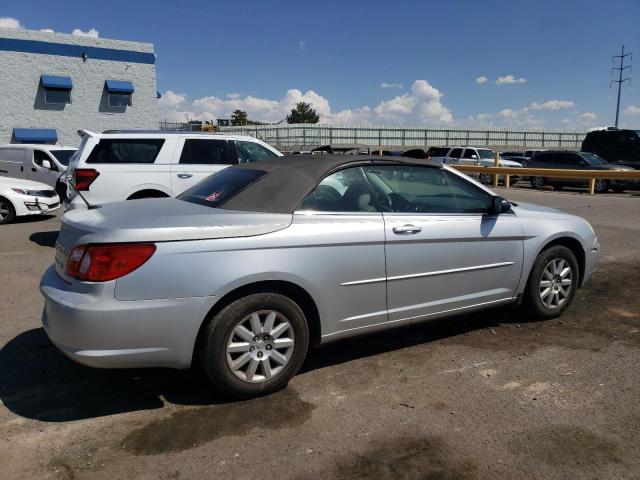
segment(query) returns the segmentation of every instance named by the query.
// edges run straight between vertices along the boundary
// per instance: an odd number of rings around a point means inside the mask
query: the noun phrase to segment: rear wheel
[[[572,251],[566,247],[558,245],[549,248],[540,253],[532,268],[524,294],[524,298],[522,306],[524,313],[536,319],[547,319],[559,316],[568,308],[574,297],[579,281],[579,272],[577,260]]]
[[[545,177],[535,176],[536,177],[531,177],[530,181],[533,188],[537,189],[541,189],[547,184],[547,180]]]
[[[272,393],[286,386],[289,380],[297,373],[305,358],[309,339],[308,327],[304,314],[298,305],[289,298],[280,294],[266,292],[249,295],[230,304],[217,314],[205,328],[199,351],[200,360],[206,374],[219,389],[232,396],[244,398]]]
[[[494,180],[494,178],[493,174],[483,173],[481,173],[479,179],[480,177],[480,182],[485,185],[492,185]]]
[[[5,224],[12,223],[15,219],[15,210],[12,204],[7,199],[0,197],[0,224]]]

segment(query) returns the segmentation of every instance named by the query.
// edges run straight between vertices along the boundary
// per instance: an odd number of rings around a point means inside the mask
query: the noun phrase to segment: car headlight
[[[22,195],[35,196],[39,196],[40,192],[38,191],[21,189],[19,188],[12,188],[13,191],[17,193]]]

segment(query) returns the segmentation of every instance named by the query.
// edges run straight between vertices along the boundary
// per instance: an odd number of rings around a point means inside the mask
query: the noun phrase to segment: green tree
[[[303,102],[298,102],[286,119],[288,124],[305,123],[318,123],[319,119],[319,115],[317,114],[316,110],[312,108],[311,104]]]
[[[238,126],[247,125],[248,121],[247,113],[246,112],[239,109],[235,109],[231,116],[231,124],[235,126]]]

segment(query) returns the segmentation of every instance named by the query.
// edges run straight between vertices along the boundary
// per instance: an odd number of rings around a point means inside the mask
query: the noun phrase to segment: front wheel
[[[558,245],[549,248],[539,254],[533,266],[525,289],[522,307],[525,313],[537,319],[546,319],[558,317],[568,308],[572,301],[579,283],[579,272],[577,260],[572,251],[566,247]]]
[[[595,193],[604,193],[608,191],[610,187],[609,182],[606,180],[600,179],[596,179],[595,181],[595,185],[594,189]]]
[[[234,397],[246,398],[272,393],[286,386],[288,382],[297,372],[305,359],[309,340],[308,326],[303,312],[295,302],[286,296],[276,293],[265,292],[252,294],[233,302],[217,314],[206,326],[200,346],[199,357],[204,370],[213,383],[222,391]]]
[[[5,224],[12,223],[15,218],[15,210],[12,205],[9,201],[5,199],[0,197],[0,224]]]
[[[493,174],[483,173],[481,174],[480,175],[480,180],[482,184],[487,185],[492,185],[494,180],[494,178]]]

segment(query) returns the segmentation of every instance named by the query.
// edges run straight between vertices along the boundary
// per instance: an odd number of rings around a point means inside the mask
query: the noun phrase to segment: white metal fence
[[[296,124],[235,126],[220,128],[223,132],[243,134],[256,137],[270,144],[280,147],[308,148],[326,144],[355,143],[368,145],[404,147],[417,146],[451,145],[498,146],[502,147],[579,148],[585,136],[585,132],[543,130],[489,129],[463,129],[436,127],[378,126],[364,125]]]

